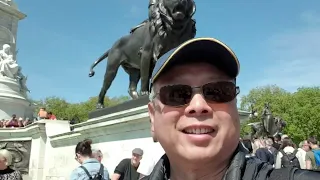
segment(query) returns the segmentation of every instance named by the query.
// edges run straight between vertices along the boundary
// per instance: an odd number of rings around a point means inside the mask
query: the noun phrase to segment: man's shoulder
[[[131,159],[129,158],[124,158],[126,159],[122,159],[119,164],[125,165],[126,164],[130,164],[131,163]]]
[[[313,151],[309,151],[305,153],[309,156],[313,156],[314,152]]]

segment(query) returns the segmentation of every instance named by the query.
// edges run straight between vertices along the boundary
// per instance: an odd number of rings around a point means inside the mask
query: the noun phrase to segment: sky
[[[65,99],[72,103],[86,101],[89,97],[98,96],[101,87],[106,66],[107,59],[98,65],[95,69],[96,73],[94,77],[88,78],[89,66],[101,55],[112,46],[115,41],[128,33],[131,28],[147,18],[148,0],[119,0],[115,1],[99,0],[92,1],[64,0],[45,1],[41,0],[16,0],[19,10],[28,16],[19,22],[17,41],[17,47],[19,51],[17,58],[19,64],[23,69],[23,73],[28,76],[27,86],[31,91],[30,96],[34,99],[41,99],[51,96],[57,96]],[[240,2],[227,0],[222,1],[195,0],[197,9],[195,16],[197,28],[197,37],[214,37],[224,42],[234,50],[240,61],[240,73],[237,82],[241,90],[240,96],[245,95],[254,87],[275,84],[291,92],[302,86],[320,86],[320,34],[320,1],[310,0],[304,3],[298,0],[266,1],[249,0]],[[111,97],[126,95],[129,83],[129,76],[120,67],[117,76],[106,95]]]

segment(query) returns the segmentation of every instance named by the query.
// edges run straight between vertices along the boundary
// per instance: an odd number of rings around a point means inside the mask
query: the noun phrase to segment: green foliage
[[[261,113],[264,106],[264,103],[269,102],[271,107],[271,110],[274,116],[279,116],[284,119],[287,123],[287,127],[284,129],[284,133],[288,134],[295,142],[299,142],[307,138],[312,135],[316,136],[320,139],[320,129],[319,131],[320,123],[320,87],[307,87],[299,88],[295,93],[290,93],[279,87],[274,85],[270,86],[259,87],[251,90],[248,95],[241,97],[240,109],[244,110],[251,111],[250,105],[254,103],[254,108],[256,108],[258,112]],[[242,130],[242,134],[246,132],[247,130],[244,123],[241,128]],[[259,119],[262,114],[259,114]]]
[[[70,103],[65,100],[65,99],[53,96],[54,97],[49,97],[42,100],[37,101],[33,101],[36,105],[35,113],[37,114],[38,113],[40,108],[45,107],[49,113],[50,110],[54,114],[56,115],[57,119],[65,119],[70,120],[75,117],[78,117],[81,121],[87,121],[89,112],[94,111],[95,109],[96,104],[98,100],[98,97],[90,97],[87,101],[79,103]],[[116,105],[129,100],[130,98],[126,96],[119,96],[121,97],[112,98],[110,99],[106,97],[104,100],[105,107],[108,107]]]

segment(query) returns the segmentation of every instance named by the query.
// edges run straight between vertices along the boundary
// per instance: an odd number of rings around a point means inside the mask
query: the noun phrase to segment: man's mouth
[[[205,127],[191,127],[193,128],[189,127],[191,128],[187,128],[182,131],[183,133],[190,134],[194,134],[198,135],[203,134],[209,134],[215,131],[213,128]]]

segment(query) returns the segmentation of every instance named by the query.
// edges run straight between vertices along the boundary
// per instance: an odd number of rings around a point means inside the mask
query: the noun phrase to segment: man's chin
[[[183,158],[191,162],[201,161],[204,162],[208,160],[216,159],[217,158],[221,158],[219,157],[220,155],[222,150],[214,149],[216,148],[202,147],[189,147],[191,148],[186,148],[180,152],[182,154]]]

